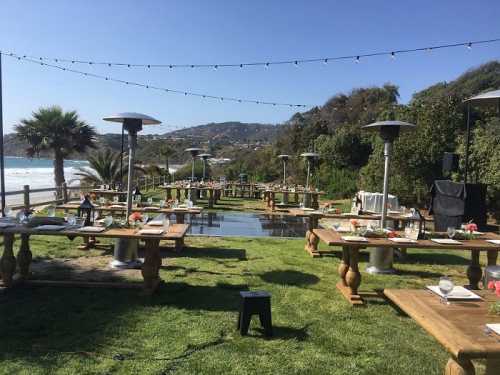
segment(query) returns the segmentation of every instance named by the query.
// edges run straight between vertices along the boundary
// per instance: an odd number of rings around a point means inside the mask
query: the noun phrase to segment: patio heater
[[[137,133],[142,130],[142,125],[153,125],[160,124],[161,122],[149,116],[143,114],[130,112],[120,113],[103,118],[103,120],[113,122],[122,123],[123,128],[128,132],[128,159],[127,196],[127,200],[126,219],[128,224],[129,217],[132,211],[132,200],[134,173],[135,152],[137,144]],[[117,239],[115,243],[114,259],[111,263],[112,268],[137,268],[140,264],[137,259],[138,240]]]
[[[189,148],[185,149],[185,151],[190,153],[192,157],[192,166],[191,183],[194,183],[195,175],[195,162],[196,158],[199,154],[202,149],[193,147],[194,148]]]
[[[213,155],[207,153],[203,153],[203,154],[198,155],[203,161],[203,173],[202,182],[204,182],[206,177],[206,167],[208,159]]]
[[[290,157],[291,156],[284,154],[280,154],[282,155],[278,155],[278,158],[282,160],[283,166],[283,186],[286,186],[286,164]]]
[[[399,136],[400,130],[406,128],[410,129],[415,127],[415,125],[406,122],[390,120],[392,121],[382,121],[374,123],[361,127],[370,130],[375,130],[379,131],[380,136],[384,142],[384,158],[385,162],[384,167],[383,193],[382,208],[380,223],[381,228],[386,228],[387,206],[388,194],[389,176],[390,156],[394,140]],[[370,265],[367,269],[367,272],[374,274],[387,274],[394,273],[393,264],[393,248],[373,248],[370,254]]]
[[[309,208],[311,205],[311,195],[309,189],[310,178],[311,170],[311,165],[314,161],[316,159],[319,157],[319,154],[312,152],[305,152],[307,153],[302,153],[300,156],[305,158],[307,162],[307,173],[305,190],[304,195],[304,207]]]
[[[494,90],[481,94],[477,95],[463,101],[467,104],[467,116],[466,137],[465,160],[464,179],[464,183],[468,183],[468,174],[469,150],[471,133],[470,128],[470,115],[471,105],[484,106],[482,107],[491,106],[497,106],[497,113],[500,117],[500,90]]]

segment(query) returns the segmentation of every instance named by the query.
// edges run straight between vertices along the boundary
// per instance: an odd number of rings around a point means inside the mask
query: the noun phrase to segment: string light
[[[360,56],[356,56],[355,62],[358,63],[360,62]]]
[[[283,65],[291,65],[298,66],[299,64],[321,62],[327,63],[332,61],[358,59],[370,57],[383,56],[385,55],[390,57],[397,54],[421,52],[430,52],[434,50],[461,47],[466,47],[470,50],[473,45],[490,44],[500,42],[500,38],[436,45],[431,45],[423,47],[380,51],[369,53],[359,53],[351,55],[315,58],[298,58],[287,60],[272,61],[268,60],[253,62],[241,63],[199,64],[153,64],[149,63],[145,64],[138,64],[127,62],[109,62],[74,59],[53,58],[24,55],[24,57],[38,60],[55,61],[61,63],[83,64],[92,65],[102,65],[110,67],[147,68],[208,68],[223,68],[260,66]]]
[[[0,51],[0,55],[8,56],[18,61],[24,61],[36,64],[41,66],[45,66],[64,71],[84,76],[127,85],[132,85],[149,89],[161,91],[174,94],[180,94],[186,96],[190,96],[208,99],[216,99],[222,102],[228,101],[242,103],[250,103],[277,106],[286,106],[300,108],[312,107],[312,105],[274,102],[251,99],[238,98],[232,97],[219,96],[204,94],[188,91],[183,91],[159,87],[148,84],[139,83],[135,82],[122,80],[110,77],[68,68],[58,65],[53,64],[14,54],[15,53],[7,53]]]
[[[395,60],[395,53],[393,52],[391,52],[391,59],[394,60]]]

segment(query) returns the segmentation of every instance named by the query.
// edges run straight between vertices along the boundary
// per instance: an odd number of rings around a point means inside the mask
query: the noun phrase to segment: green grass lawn
[[[339,259],[334,256],[313,259],[303,250],[304,240],[217,238],[190,238],[185,242],[189,247],[179,254],[166,251],[160,276],[166,281],[155,296],[145,297],[136,290],[57,288],[50,287],[22,288],[0,292],[0,374],[340,374],[441,374],[448,357],[444,349],[409,318],[400,314],[379,297],[368,298],[368,308],[353,309],[335,289]],[[466,252],[448,252],[441,254],[422,251],[410,251],[408,261],[396,264],[400,272],[398,276],[371,276],[364,273],[367,256],[362,256],[363,289],[421,287],[444,274],[451,275],[457,283],[465,283]],[[272,310],[275,335],[272,339],[264,338],[256,317],[252,322],[249,336],[241,337],[235,328],[240,290],[268,290],[272,295]],[[39,263],[46,258],[102,257],[102,251],[83,252],[75,249],[76,244],[62,238],[38,236],[32,239],[32,249]]]

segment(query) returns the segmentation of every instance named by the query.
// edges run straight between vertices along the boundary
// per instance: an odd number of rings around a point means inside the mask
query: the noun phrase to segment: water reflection
[[[304,237],[307,229],[307,225],[304,219],[288,216],[262,214],[239,212],[226,212],[222,213],[212,212],[205,212],[200,215],[191,216],[188,221],[191,225],[188,233],[194,235],[225,236],[261,236],[284,237]]]

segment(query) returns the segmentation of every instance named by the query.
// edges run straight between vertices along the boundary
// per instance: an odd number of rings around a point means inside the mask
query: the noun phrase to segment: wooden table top
[[[107,238],[126,238],[144,240],[151,239],[166,240],[179,239],[185,236],[189,228],[189,224],[171,224],[169,227],[168,232],[160,235],[146,235],[138,233],[139,229],[137,228],[114,228],[108,229],[102,232],[85,232],[70,228],[56,231],[50,230],[41,230],[20,225],[14,227],[2,228],[0,230],[0,234],[18,234],[41,235],[68,236],[89,236]],[[143,229],[162,229],[162,227],[145,225]]]
[[[174,209],[172,208],[158,208],[138,207],[134,208],[133,206],[132,211],[133,212],[158,213],[164,213],[168,214],[175,213],[179,213],[200,214],[203,209],[201,208],[178,208]],[[100,211],[121,212],[126,211],[126,206],[124,205],[120,207],[103,206],[95,205],[94,210]],[[55,209],[75,210],[79,208],[80,203],[65,203],[67,204],[57,205]]]
[[[442,244],[429,240],[418,240],[414,243],[403,243],[390,241],[389,239],[383,238],[367,238],[368,242],[358,242],[344,241],[341,237],[346,235],[346,233],[338,232],[331,229],[313,229],[314,233],[325,243],[329,246],[356,246],[361,247],[412,248],[435,249],[458,250],[500,250],[500,245],[498,245],[484,241],[487,239],[500,239],[500,235],[493,233],[485,233],[477,239],[471,240],[460,240],[460,244]]]
[[[92,193],[104,195],[123,195],[123,196],[127,195],[127,193],[126,191],[108,190],[96,189],[92,189],[91,192]]]
[[[383,292],[389,299],[411,317],[431,335],[435,338],[457,359],[490,358],[500,358],[500,335],[497,339],[484,333],[485,323],[500,323],[500,316],[488,315],[488,309],[489,303],[498,299],[492,291],[473,291],[485,299],[480,301],[454,301],[449,305],[442,304],[438,296],[427,290],[387,289]]]
[[[340,213],[341,214],[333,213],[325,213],[319,210],[304,210],[299,208],[289,209],[290,214],[294,216],[300,217],[304,217],[315,216],[319,218],[345,219],[370,220],[380,220],[381,216],[380,214],[362,214]],[[390,214],[386,216],[387,220],[410,221],[419,221],[421,219],[402,215],[398,215]],[[428,222],[433,221],[433,219],[425,217],[425,221]]]

